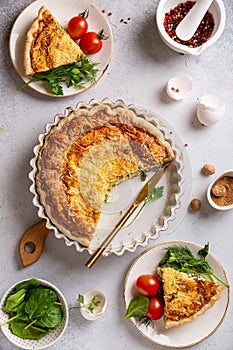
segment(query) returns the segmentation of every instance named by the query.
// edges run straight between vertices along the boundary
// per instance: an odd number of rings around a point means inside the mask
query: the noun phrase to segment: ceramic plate
[[[165,329],[162,319],[154,322],[154,327],[146,327],[144,324],[140,325],[137,319],[133,318],[130,319],[138,332],[143,336],[152,342],[166,347],[180,348],[194,345],[200,342],[215,332],[220,325],[224,318],[228,309],[230,292],[229,288],[224,288],[221,298],[214,305],[211,309],[207,310],[205,314],[199,316],[192,322],[183,326]],[[124,290],[124,295],[125,307],[127,308],[131,299],[136,295],[135,282],[138,276],[144,274],[155,274],[158,262],[165,256],[165,248],[174,244],[186,246],[196,255],[197,253],[202,247],[199,246],[193,243],[182,241],[169,241],[157,245],[144,251],[133,263],[128,272],[125,279]],[[228,283],[227,277],[223,267],[217,259],[209,252],[207,259],[214,272],[219,278]]]
[[[55,97],[64,97],[78,94],[88,89],[101,78],[108,67],[110,63],[112,55],[113,40],[110,26],[105,14],[92,3],[88,0],[78,0],[80,1],[72,0],[38,0],[33,2],[23,10],[16,20],[11,31],[9,47],[10,49],[10,54],[12,62],[16,70],[23,80],[24,82],[28,82],[31,78],[24,75],[23,61],[24,49],[26,34],[32,22],[36,17],[41,6],[45,5],[65,29],[70,18],[87,9],[89,10],[88,22],[89,28],[88,30],[98,32],[103,29],[108,39],[103,41],[103,47],[99,53],[87,57],[91,60],[98,63],[98,71],[96,81],[91,83],[87,83],[84,89],[78,90],[73,87],[68,88],[63,84],[64,95],[58,96],[51,93],[47,90],[45,82],[34,82],[29,85],[30,87],[40,93]]]
[[[61,303],[62,307],[63,314],[63,318],[62,322],[60,326],[54,329],[54,331],[49,333],[41,339],[37,340],[27,339],[23,339],[13,334],[10,329],[9,324],[7,324],[1,327],[3,333],[8,339],[10,341],[14,344],[22,349],[35,350],[44,349],[50,346],[60,339],[65,331],[68,323],[68,307],[65,299],[63,295],[59,289],[55,286],[49,282],[41,279],[40,278],[41,285],[52,289],[56,292]],[[0,302],[0,323],[4,322],[9,318],[8,314],[4,312],[4,304],[7,297],[10,292],[20,283],[27,280],[23,280],[16,283],[7,290],[4,294]]]
[[[122,100],[119,100],[114,103],[106,99],[101,102],[110,105],[113,109],[116,106],[126,107],[133,110],[136,114],[142,116],[157,126],[164,135],[165,138],[171,145],[175,154],[175,161],[159,182],[158,186],[164,186],[164,193],[162,197],[154,202],[148,203],[142,213],[130,226],[130,219],[106,249],[103,255],[107,256],[114,252],[117,255],[122,255],[126,250],[134,252],[139,245],[145,247],[150,239],[154,240],[159,238],[160,231],[168,230],[170,233],[176,227],[183,217],[187,209],[191,191],[190,178],[191,180],[191,169],[189,160],[185,151],[185,147],[174,129],[161,117],[154,113],[140,109],[137,109],[134,105],[126,106]],[[53,229],[57,238],[63,238],[68,246],[74,245],[78,251],[88,250],[91,255],[97,249],[102,241],[120,218],[121,213],[128,208],[135,198],[135,193],[138,193],[145,183],[138,177],[136,177],[121,183],[111,191],[110,202],[103,205],[101,217],[89,247],[87,248],[80,245],[77,241],[73,241],[69,239],[52,224],[40,203],[35,184],[35,175],[37,172],[37,157],[41,147],[43,147],[44,139],[53,127],[57,125],[62,118],[67,117],[72,110],[68,108],[63,115],[57,115],[54,122],[46,125],[46,133],[39,135],[39,144],[33,148],[35,156],[31,161],[32,170],[29,176],[33,183],[30,189],[34,196],[33,202],[38,208],[38,213],[39,217],[46,220],[48,229]],[[87,104],[80,102],[75,109],[82,108],[90,108],[100,102],[93,100]],[[148,173],[148,179],[152,173]]]

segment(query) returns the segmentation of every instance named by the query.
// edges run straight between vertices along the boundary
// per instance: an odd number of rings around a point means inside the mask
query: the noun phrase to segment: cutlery
[[[121,218],[117,223],[113,229],[107,236],[84,266],[88,267],[90,269],[98,259],[107,247],[127,221],[132,214],[138,207],[153,189],[162,177],[164,173],[168,167],[171,163],[172,162],[167,162],[164,166],[159,168],[143,187],[139,193],[134,201]]]

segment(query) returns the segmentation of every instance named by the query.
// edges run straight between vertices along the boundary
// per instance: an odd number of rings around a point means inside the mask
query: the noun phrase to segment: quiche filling
[[[80,109],[72,112],[66,117],[61,119],[59,123],[51,129],[38,156],[38,172],[36,176],[37,190],[45,210],[46,214],[59,230],[69,237],[86,246],[89,245],[100,218],[102,207],[111,188],[120,182],[137,175],[143,171],[147,171],[173,159],[174,155],[170,146],[159,129],[153,124],[138,116],[131,110],[120,108],[112,109],[108,106],[99,104],[88,111]]]
[[[201,278],[196,275],[192,276],[169,267],[159,268],[158,272],[162,279],[163,283],[165,310],[165,327],[170,328],[174,326],[178,326],[193,321],[195,317],[202,314],[216,302],[221,296],[222,291],[224,287],[216,282]]]
[[[24,63],[25,75],[32,75],[36,73],[43,72],[64,65],[70,64],[79,61],[82,53],[82,51],[76,42],[74,42],[68,34],[49,11],[43,5],[39,11],[36,19],[35,19],[27,33],[24,55]]]

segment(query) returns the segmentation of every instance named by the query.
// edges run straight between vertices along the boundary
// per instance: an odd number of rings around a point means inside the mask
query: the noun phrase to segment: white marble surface
[[[233,85],[232,73],[233,69],[232,43],[233,39],[233,11],[232,0],[225,1],[227,20],[223,35],[217,43],[197,57],[186,56],[175,53],[164,45],[160,39],[155,24],[155,14],[158,0],[124,1],[95,0],[95,4],[102,8],[112,12],[110,19],[113,24],[118,24],[121,18],[129,19],[128,24],[112,25],[114,40],[114,49],[112,62],[107,72],[97,85],[81,95],[64,99],[56,99],[42,96],[28,88],[21,92],[15,92],[21,82],[10,62],[8,50],[9,34],[14,21],[18,15],[30,1],[26,0],[1,0],[1,68],[0,89],[1,93],[0,142],[1,165],[0,170],[0,274],[1,278],[0,291],[1,296],[9,286],[19,280],[36,276],[48,280],[58,286],[64,293],[69,304],[74,303],[78,293],[83,293],[92,288],[102,289],[108,297],[107,313],[97,322],[90,322],[82,318],[79,312],[72,312],[66,334],[50,349],[79,350],[101,349],[126,350],[160,349],[160,346],[151,343],[138,334],[129,321],[123,321],[124,309],[122,293],[125,274],[133,261],[143,249],[139,248],[135,253],[125,253],[122,257],[112,256],[100,259],[90,271],[83,265],[89,257],[87,253],[78,253],[72,248],[67,248],[62,240],[57,240],[52,234],[48,236],[43,255],[37,263],[26,268],[22,268],[18,252],[18,243],[23,232],[38,220],[37,211],[32,204],[32,196],[29,192],[30,181],[27,176],[30,170],[29,161],[33,157],[32,148],[37,142],[37,137],[44,129],[45,124],[53,120],[55,114],[63,112],[66,106],[75,106],[80,99],[87,102],[92,98],[101,99],[108,97],[114,101],[121,98],[128,104],[132,103],[156,111],[164,116],[170,124],[174,126],[185,144],[192,164],[192,176],[189,180],[193,196],[202,199],[202,209],[195,214],[188,211],[179,226],[170,234],[162,233],[159,242],[174,239],[183,239],[202,245],[209,240],[212,253],[221,261],[226,269],[230,282],[233,278],[232,255],[233,240],[232,231],[233,211],[217,212],[210,207],[206,200],[206,188],[213,178],[201,176],[200,171],[203,164],[210,163],[216,167],[216,175],[229,168],[233,168],[233,101],[232,97]],[[196,98],[207,93],[214,94],[226,102],[225,118],[218,124],[211,127],[203,127],[196,119]],[[231,306],[222,325],[213,335],[192,348],[202,350],[232,350],[233,316]],[[165,97],[164,88],[169,78],[180,74],[189,76],[193,82],[193,90],[186,99],[180,102],[170,101]],[[16,349],[0,331],[0,350],[11,350]]]

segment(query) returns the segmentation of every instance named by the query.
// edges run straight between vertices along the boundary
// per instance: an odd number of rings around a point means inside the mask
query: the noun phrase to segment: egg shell
[[[95,296],[96,298],[96,300],[100,301],[99,305],[98,306],[94,306],[93,311],[94,312],[90,312],[87,308],[82,308],[80,309],[82,316],[88,320],[92,321],[96,320],[101,317],[104,313],[106,309],[107,303],[107,299],[103,292],[99,290],[90,290],[84,294],[84,305],[88,305]]]
[[[170,79],[169,80],[166,87],[166,91],[169,97],[175,100],[181,100],[185,98],[187,94],[191,91],[192,87],[192,83],[190,79],[188,77],[184,76],[177,76]]]
[[[225,109],[225,105],[223,101],[222,101],[216,97],[211,95],[205,95],[198,99],[197,100],[197,115],[199,122],[207,126],[210,126],[215,124],[219,122],[224,116]]]

